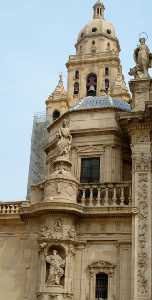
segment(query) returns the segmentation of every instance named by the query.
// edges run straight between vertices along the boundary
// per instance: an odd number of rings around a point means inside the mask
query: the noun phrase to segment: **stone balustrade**
[[[18,214],[19,214],[20,209],[22,202],[10,202],[6,203],[0,203],[0,215],[8,215],[13,214],[11,215]]]
[[[122,183],[117,183],[113,184],[109,183],[103,184],[80,184],[80,186],[78,192],[78,197],[77,199],[78,203],[84,206],[93,207],[120,207],[131,206],[132,201],[131,182],[124,182]]]

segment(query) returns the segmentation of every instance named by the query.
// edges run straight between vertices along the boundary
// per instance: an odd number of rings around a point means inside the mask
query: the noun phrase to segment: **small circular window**
[[[95,45],[95,41],[93,39],[92,44],[93,45]]]
[[[97,32],[97,28],[95,26],[93,29],[92,27],[92,32]]]
[[[107,29],[107,33],[110,34],[111,34],[111,29]]]

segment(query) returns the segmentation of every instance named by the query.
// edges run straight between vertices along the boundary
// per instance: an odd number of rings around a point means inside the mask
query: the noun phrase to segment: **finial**
[[[63,72],[59,73],[59,80],[58,85],[64,84],[63,83],[63,73],[61,73]]]

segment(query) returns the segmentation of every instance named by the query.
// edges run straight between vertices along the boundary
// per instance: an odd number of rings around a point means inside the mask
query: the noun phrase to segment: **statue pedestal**
[[[44,195],[44,201],[71,203],[76,203],[77,199],[77,196],[78,182],[71,172],[71,167],[72,165],[69,159],[65,156],[62,156],[57,158],[54,162],[54,172],[49,176],[48,177],[45,184]]]
[[[152,101],[152,79],[148,79],[149,78],[145,79],[139,79],[131,80],[129,83],[130,88],[132,95],[132,105],[133,111],[145,111],[146,103],[147,102]]]

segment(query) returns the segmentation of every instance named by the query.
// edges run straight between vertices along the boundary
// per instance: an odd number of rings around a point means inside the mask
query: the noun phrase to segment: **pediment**
[[[93,262],[90,266],[89,264],[89,269],[105,269],[105,268],[109,269],[113,269],[115,266],[111,263],[106,261],[100,260],[95,262]]]

